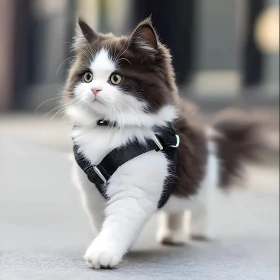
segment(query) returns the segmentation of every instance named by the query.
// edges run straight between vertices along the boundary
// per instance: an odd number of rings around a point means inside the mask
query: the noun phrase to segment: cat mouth
[[[99,104],[106,105],[104,101],[103,100],[99,98],[95,98],[92,102],[92,104],[96,104],[95,103]]]

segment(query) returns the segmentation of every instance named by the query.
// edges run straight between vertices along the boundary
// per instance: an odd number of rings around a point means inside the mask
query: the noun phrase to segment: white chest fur
[[[90,160],[92,164],[97,165],[104,157],[104,156],[114,149],[121,146],[126,144],[130,141],[132,141],[136,139],[141,142],[145,143],[145,139],[151,139],[155,136],[151,129],[129,128],[122,129],[118,128],[101,127],[89,128],[78,127],[73,130],[72,135],[74,142],[79,146],[82,153]]]

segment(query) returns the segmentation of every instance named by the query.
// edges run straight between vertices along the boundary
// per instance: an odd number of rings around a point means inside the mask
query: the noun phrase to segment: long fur
[[[260,161],[260,154],[267,146],[264,135],[267,131],[266,129],[268,124],[267,120],[258,118],[253,112],[237,109],[228,109],[216,115],[212,124],[212,126],[218,133],[216,140],[218,149],[217,152],[221,162],[220,186],[223,188],[230,188],[237,179],[241,179],[244,171],[244,164],[245,164],[251,161]]]

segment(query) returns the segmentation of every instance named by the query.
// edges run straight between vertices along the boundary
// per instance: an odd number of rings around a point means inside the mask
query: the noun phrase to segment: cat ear
[[[157,51],[158,45],[158,37],[154,28],[151,21],[150,17],[143,21],[138,24],[138,25],[132,33],[131,36],[131,46],[143,51],[154,55]]]
[[[78,49],[78,48],[86,43],[93,43],[99,36],[99,34],[94,31],[85,21],[80,18],[79,17],[76,27],[76,34],[74,44],[74,49]]]

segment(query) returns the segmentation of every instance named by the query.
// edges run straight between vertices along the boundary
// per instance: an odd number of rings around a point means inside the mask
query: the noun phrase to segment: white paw
[[[120,252],[116,246],[110,246],[108,243],[100,241],[97,237],[92,243],[87,250],[85,255],[84,258],[86,262],[90,268],[98,269],[103,268],[113,268],[117,266],[120,262],[122,258],[123,254],[123,253]]]
[[[164,228],[158,230],[157,236],[156,238],[158,243],[166,245],[183,245],[187,244],[189,240],[188,235],[187,233],[182,230],[176,231],[172,231],[168,229]]]

